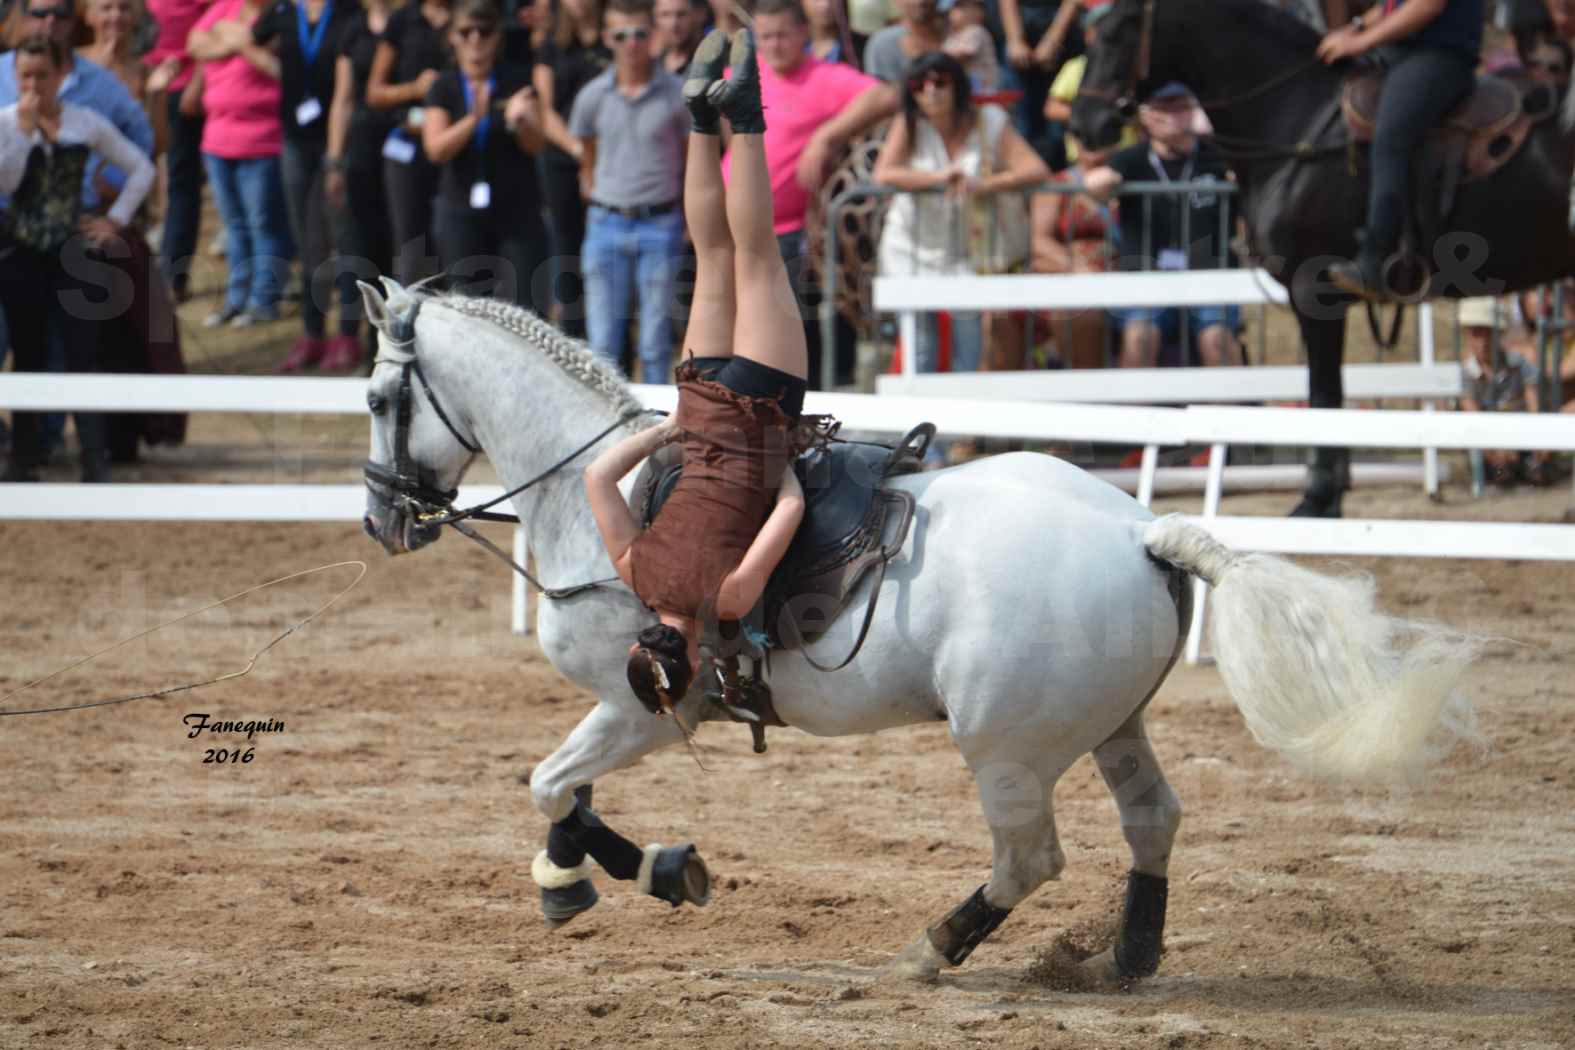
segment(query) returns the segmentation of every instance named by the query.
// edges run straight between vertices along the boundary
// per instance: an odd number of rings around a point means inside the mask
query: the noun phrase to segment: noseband
[[[439,489],[430,472],[416,464],[409,448],[413,400],[412,374],[418,379],[428,402],[451,435],[474,457],[481,452],[480,447],[460,432],[433,392],[414,353],[414,321],[420,305],[417,301],[408,315],[391,320],[390,330],[380,342],[381,352],[373,363],[389,363],[401,366],[401,376],[396,395],[395,440],[395,462],[392,470],[369,459],[362,468],[369,489],[418,519],[450,509],[458,493],[456,489]]]

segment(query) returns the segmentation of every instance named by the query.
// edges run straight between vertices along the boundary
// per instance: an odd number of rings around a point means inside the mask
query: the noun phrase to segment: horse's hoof
[[[642,891],[668,902],[676,907],[686,902],[703,907],[709,903],[711,882],[708,869],[692,843],[665,848],[655,844],[646,848],[638,876],[639,887]]]
[[[563,887],[541,889],[541,907],[549,931],[560,928],[579,915],[593,907],[598,901],[599,897],[591,879],[582,879],[570,885]]]
[[[937,983],[941,969],[947,964],[945,958],[935,949],[927,933],[920,933],[918,938],[896,955],[881,974],[886,978],[927,984]]]

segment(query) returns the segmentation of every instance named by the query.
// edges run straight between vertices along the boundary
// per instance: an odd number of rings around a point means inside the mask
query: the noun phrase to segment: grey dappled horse
[[[885,576],[874,621],[858,660],[834,674],[816,673],[797,652],[776,652],[769,671],[776,709],[788,725],[819,736],[849,735],[927,722],[946,722],[976,781],[995,849],[990,880],[921,935],[892,964],[897,974],[927,979],[962,961],[1021,901],[1065,866],[1050,801],[1054,784],[1078,757],[1091,751],[1118,805],[1132,860],[1123,926],[1115,947],[1089,963],[1102,976],[1127,978],[1151,974],[1159,962],[1171,847],[1182,811],[1145,734],[1143,711],[1176,659],[1190,619],[1189,574],[1213,582],[1215,644],[1226,685],[1257,738],[1312,773],[1349,780],[1406,774],[1417,767],[1432,729],[1469,709],[1453,690],[1470,650],[1442,629],[1399,623],[1375,611],[1369,582],[1320,576],[1273,557],[1235,554],[1177,516],[1158,519],[1125,494],[1056,457],[1018,452],[888,482],[913,494],[918,508],[912,534]],[[547,474],[513,499],[544,585],[561,587],[614,576],[584,493],[582,471],[600,447],[649,422],[620,379],[577,342],[522,309],[495,301],[410,292],[385,279],[388,297],[361,285],[381,346],[368,388],[372,417],[367,530],[390,554],[415,549],[437,536],[411,512],[450,495],[479,449],[488,454],[505,488]],[[629,643],[655,616],[617,582],[539,604],[539,644],[558,671],[597,697],[594,708],[530,777],[534,802],[553,825],[533,868],[549,919],[558,924],[596,903],[589,860],[674,905],[708,899],[708,874],[692,846],[640,849],[601,823],[589,805],[589,784],[683,738],[672,718],[652,716],[631,693],[623,672]],[[810,649],[823,661],[845,651],[868,595],[859,594],[849,613]],[[694,726],[702,700],[694,689],[678,710]],[[553,467],[604,429],[608,435],[554,471]]]

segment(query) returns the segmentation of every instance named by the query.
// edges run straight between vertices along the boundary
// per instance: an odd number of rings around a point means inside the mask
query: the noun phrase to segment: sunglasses
[[[616,43],[625,43],[632,40],[637,41],[646,40],[650,35],[650,29],[646,27],[623,27],[610,31],[610,37]]]
[[[1535,60],[1528,63],[1529,68],[1542,71],[1556,75],[1561,75],[1567,72],[1567,68],[1564,64],[1554,61],[1537,61]]]
[[[493,36],[497,30],[495,26],[478,26],[472,25],[455,28],[454,32],[456,36],[462,40],[470,40],[474,38],[487,39]]]
[[[909,92],[913,94],[920,94],[926,86],[942,89],[951,87],[952,80],[950,76],[941,72],[932,72],[922,77],[909,78],[906,85]]]
[[[67,3],[53,8],[27,9],[26,13],[27,17],[41,21],[53,18],[60,20],[71,20],[74,16],[74,8]]]

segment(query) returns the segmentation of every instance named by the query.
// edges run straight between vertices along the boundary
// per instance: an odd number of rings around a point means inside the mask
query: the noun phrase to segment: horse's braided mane
[[[568,375],[605,398],[615,413],[621,416],[641,412],[644,407],[628,390],[621,376],[593,355],[585,342],[568,336],[526,308],[497,299],[473,297],[455,293],[444,293],[430,296],[431,301],[470,316],[487,321],[517,337],[554,363]]]

